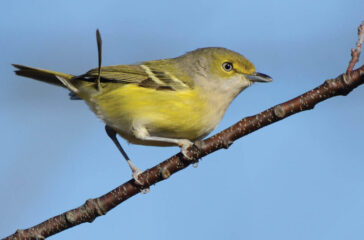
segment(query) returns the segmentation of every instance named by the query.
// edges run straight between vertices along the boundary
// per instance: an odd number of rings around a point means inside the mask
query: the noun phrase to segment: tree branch
[[[341,75],[334,79],[327,80],[321,85],[293,99],[270,108],[256,115],[244,118],[232,126],[213,136],[201,142],[198,147],[194,146],[189,149],[189,154],[196,160],[192,161],[185,159],[181,153],[180,153],[145,171],[140,177],[144,185],[141,187],[135,184],[134,180],[130,180],[102,196],[94,199],[87,200],[86,203],[77,208],[70,210],[25,230],[18,230],[12,235],[4,239],[42,239],[82,223],[91,222],[97,217],[103,215],[124,201],[150,186],[168,178],[173,174],[185,168],[199,159],[209,154],[222,148],[227,148],[236,140],[252,132],[302,111],[313,109],[316,104],[332,97],[340,95],[345,96],[358,86],[364,83],[364,64],[356,70],[350,71],[358,60],[359,54],[352,54],[352,58],[349,65],[347,73]],[[363,39],[363,33],[359,34],[359,38]]]

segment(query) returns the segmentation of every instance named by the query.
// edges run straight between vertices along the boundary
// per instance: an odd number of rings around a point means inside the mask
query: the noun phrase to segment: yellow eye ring
[[[222,64],[222,68],[227,72],[229,72],[233,70],[233,64],[229,62],[225,62]]]

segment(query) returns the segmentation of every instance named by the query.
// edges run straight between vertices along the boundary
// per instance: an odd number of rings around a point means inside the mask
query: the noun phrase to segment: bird
[[[98,117],[105,123],[106,132],[126,160],[132,172],[132,176],[137,184],[143,184],[139,178],[141,171],[131,160],[118,141],[117,134],[132,144],[152,146],[179,146],[183,155],[188,159],[187,149],[196,142],[207,136],[220,122],[230,104],[239,93],[256,82],[271,82],[272,78],[265,74],[257,72],[255,66],[241,54],[225,48],[217,47],[199,48],[174,58],[146,61],[136,64],[101,66],[101,36],[97,29],[97,41],[99,56],[99,66],[81,75],[75,75],[21,65],[13,64],[16,69],[15,73],[20,76],[34,79],[68,89],[70,93],[71,99],[82,99]]]

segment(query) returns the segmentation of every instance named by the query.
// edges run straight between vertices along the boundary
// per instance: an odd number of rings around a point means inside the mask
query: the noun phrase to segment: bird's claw
[[[133,179],[134,179],[136,184],[141,185],[143,185],[143,183],[139,178],[139,176],[143,173],[137,168],[135,169],[133,169],[132,174]]]
[[[139,178],[142,173],[138,168],[134,168],[132,172],[132,176],[135,182],[138,186],[143,186],[144,184],[144,182],[139,179],[141,178]],[[145,194],[149,192],[149,188],[144,188],[140,191],[144,194]]]
[[[189,140],[185,139],[181,139],[183,140],[180,140],[178,145],[181,149],[181,152],[186,159],[191,160],[195,159],[196,158],[192,155],[196,155],[194,154],[188,154],[188,149],[194,145],[199,149],[202,145],[201,143],[203,142],[199,141],[198,141],[194,143]]]

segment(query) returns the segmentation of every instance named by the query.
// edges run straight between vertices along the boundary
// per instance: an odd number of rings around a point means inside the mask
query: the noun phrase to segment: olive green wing
[[[113,83],[128,84],[136,84],[140,86],[140,87],[151,88],[159,90],[181,90],[191,87],[167,71],[159,69],[162,68],[168,67],[162,64],[159,68],[147,63],[139,65],[122,65],[106,66],[101,68],[100,81],[105,83],[109,82]],[[98,69],[96,68],[89,71],[85,74],[79,77],[82,79],[85,79],[89,81],[95,81],[98,76]]]
[[[101,81],[104,82],[113,82],[126,83],[124,84],[131,83],[139,83],[147,79],[149,77],[148,76],[144,70],[138,65],[115,65],[113,66],[105,66],[101,68]],[[86,74],[82,75],[82,77],[92,79],[94,79],[98,77],[98,68],[94,68],[87,72]]]

